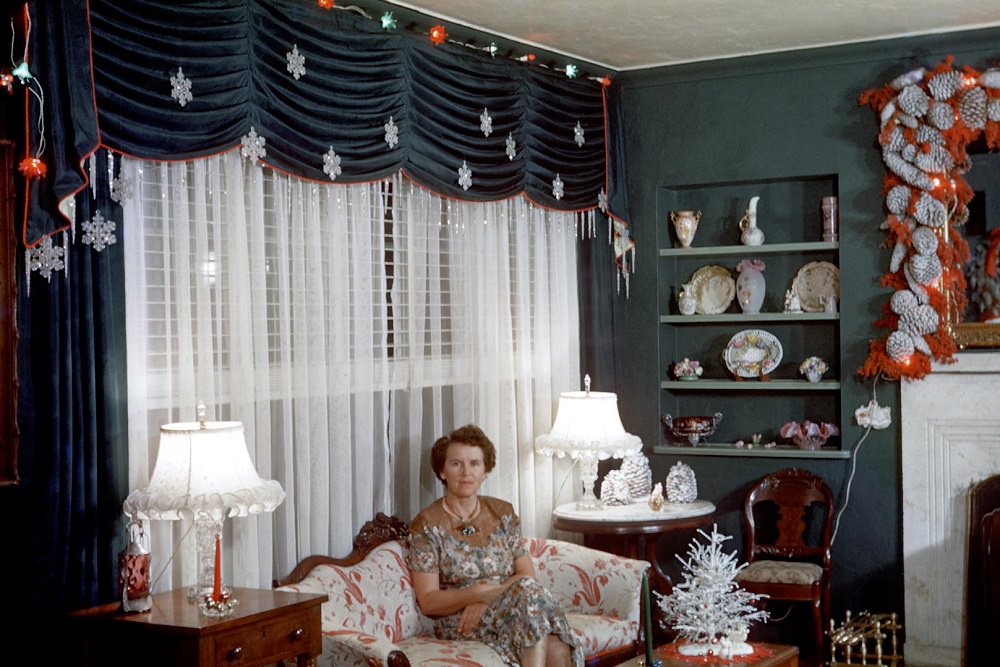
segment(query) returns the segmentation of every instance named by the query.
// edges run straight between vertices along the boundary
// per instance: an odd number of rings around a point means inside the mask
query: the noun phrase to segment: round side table
[[[645,559],[653,565],[653,577],[662,593],[668,594],[672,587],[670,578],[660,565],[656,557],[656,544],[662,535],[677,531],[688,530],[711,526],[716,505],[706,500],[697,500],[691,503],[665,503],[660,511],[650,509],[646,500],[626,505],[606,505],[600,510],[578,510],[575,502],[558,506],[553,513],[553,527],[558,530],[581,533],[586,546],[605,550],[627,558]],[[614,536],[621,536],[621,540],[608,540]]]

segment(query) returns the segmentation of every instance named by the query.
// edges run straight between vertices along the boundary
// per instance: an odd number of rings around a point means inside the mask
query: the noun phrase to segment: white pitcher
[[[758,246],[764,244],[765,236],[762,230],[757,226],[756,211],[759,196],[755,196],[750,199],[748,208],[740,221],[739,226],[741,230],[741,243],[750,246]]]

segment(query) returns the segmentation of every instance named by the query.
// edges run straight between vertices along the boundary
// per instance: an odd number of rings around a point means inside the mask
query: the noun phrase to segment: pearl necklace
[[[445,512],[451,517],[458,522],[456,528],[460,534],[467,537],[474,534],[479,531],[471,522],[480,514],[481,508],[478,496],[477,495],[476,505],[473,511],[467,518],[463,518],[449,507],[446,497],[442,497],[442,506]]]

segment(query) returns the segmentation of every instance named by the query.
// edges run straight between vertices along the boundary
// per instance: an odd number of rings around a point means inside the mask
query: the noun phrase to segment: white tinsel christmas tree
[[[710,653],[723,657],[753,653],[753,649],[746,641],[750,622],[766,621],[769,613],[755,608],[752,603],[762,597],[743,590],[735,581],[736,574],[747,565],[737,563],[736,552],[723,554],[722,543],[732,538],[719,533],[714,525],[712,535],[697,531],[710,541],[705,545],[696,538],[689,544],[688,561],[677,555],[684,568],[684,581],[674,587],[672,592],[665,596],[657,593],[659,606],[665,615],[665,624],[669,624],[684,639],[690,642],[679,647],[678,652],[687,655],[703,655]]]

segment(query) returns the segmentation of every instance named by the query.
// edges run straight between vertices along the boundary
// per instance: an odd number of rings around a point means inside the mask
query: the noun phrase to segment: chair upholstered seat
[[[820,581],[823,575],[823,568],[815,563],[767,560],[752,562],[736,576],[738,582],[781,583],[803,585],[811,585]]]

